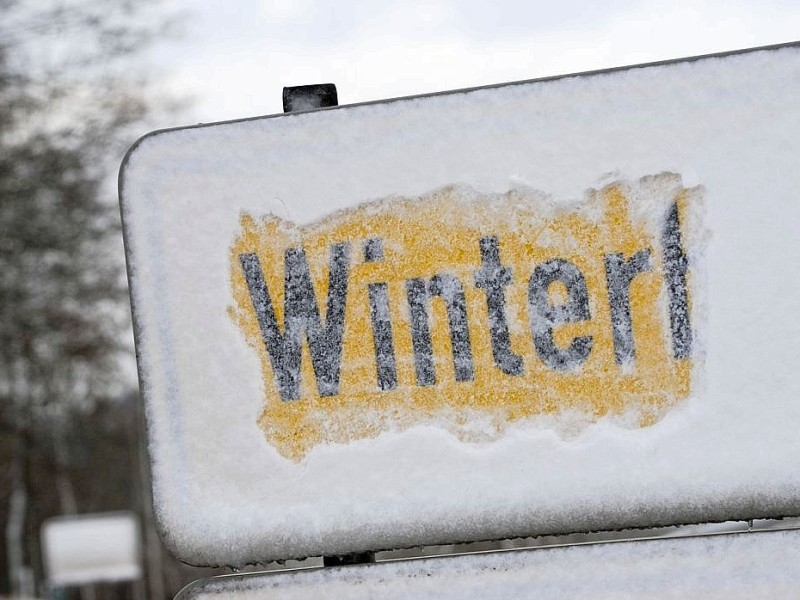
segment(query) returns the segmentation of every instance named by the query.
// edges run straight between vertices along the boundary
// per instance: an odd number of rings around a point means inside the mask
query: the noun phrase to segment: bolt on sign
[[[790,45],[389,101],[155,132],[138,141],[123,163],[120,189],[141,383],[146,404],[157,514],[167,541],[180,558],[196,564],[230,564],[515,536],[800,514],[799,378],[792,364],[800,348],[800,278],[790,266],[800,259],[797,237],[800,142],[800,48]]]

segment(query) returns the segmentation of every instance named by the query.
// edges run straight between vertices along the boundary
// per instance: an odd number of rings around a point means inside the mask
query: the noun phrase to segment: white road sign
[[[139,521],[133,513],[119,512],[49,518],[42,527],[42,544],[47,583],[51,587],[74,586],[105,582],[129,581],[139,579],[142,575]]]
[[[142,389],[146,401],[157,513],[168,541],[179,556],[192,563],[227,564],[461,541],[600,529],[800,514],[800,375],[795,367],[800,348],[800,249],[796,230],[800,219],[800,47],[788,46],[377,103],[155,132],[132,148],[121,171],[121,197]]]

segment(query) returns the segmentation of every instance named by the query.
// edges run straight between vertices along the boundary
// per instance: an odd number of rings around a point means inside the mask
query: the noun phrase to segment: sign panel
[[[651,598],[656,599],[699,598],[719,600],[792,597],[800,584],[800,532],[794,530],[613,543],[487,553],[332,568],[214,578],[191,584],[175,600],[366,600],[374,598],[403,600],[407,599],[466,600],[503,599],[560,600],[568,598],[631,599]]]
[[[52,587],[73,586],[104,582],[112,582],[136,580],[142,577],[139,522],[134,513],[120,512],[50,518],[44,523],[42,531],[42,545],[48,585]]]
[[[800,350],[793,314],[800,312],[800,277],[787,267],[800,257],[793,226],[798,216],[800,113],[793,81],[800,81],[800,49],[788,46],[438,95],[158,132],[145,137],[129,152],[121,174],[121,196],[142,388],[146,399],[157,512],[169,542],[182,558],[193,563],[228,564],[449,542],[609,528],[800,514],[798,377],[790,366]]]

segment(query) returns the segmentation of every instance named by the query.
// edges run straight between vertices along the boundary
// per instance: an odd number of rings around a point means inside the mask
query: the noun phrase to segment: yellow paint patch
[[[261,360],[265,405],[258,422],[270,444],[284,457],[298,461],[314,446],[325,443],[346,443],[421,424],[436,424],[468,442],[499,438],[508,424],[532,416],[577,411],[594,420],[608,414],[629,414],[640,427],[650,425],[690,392],[693,358],[673,358],[660,224],[669,207],[677,203],[683,231],[690,227],[688,205],[700,196],[675,184],[676,175],[664,174],[631,184],[617,184],[588,192],[587,201],[578,206],[556,208],[535,195],[515,191],[488,197],[461,187],[449,187],[423,197],[386,199],[339,212],[303,229],[272,215],[258,219],[248,215],[241,216],[241,231],[229,251],[234,304],[229,313]],[[338,395],[322,397],[318,391],[307,342],[303,335],[300,398],[289,402],[281,399],[241,261],[242,254],[257,254],[280,328],[284,326],[284,257],[286,249],[302,247],[306,254],[321,316],[325,318],[331,243],[350,242],[349,270]],[[591,319],[555,326],[555,345],[565,349],[576,336],[591,336],[594,343],[587,359],[576,369],[561,372],[547,366],[537,354],[530,326],[528,283],[535,266],[554,258],[569,260],[582,271],[588,290]],[[463,283],[474,366],[474,380],[456,381],[445,300],[434,297],[429,302],[430,328],[436,376],[435,386],[417,385],[406,280],[419,277],[427,280],[439,273],[451,273]],[[475,286],[475,273],[481,266],[479,240],[486,236],[498,237],[501,263],[513,272],[513,281],[504,288],[511,349],[525,361],[521,376],[506,375],[496,366],[492,351],[486,291]],[[650,250],[652,270],[635,275],[629,286],[635,360],[623,366],[616,362],[604,256],[622,252],[627,259],[640,250]],[[387,282],[396,363],[397,387],[386,391],[379,390],[367,285],[376,282]],[[361,244],[370,237],[383,239],[383,261],[365,262]],[[551,304],[566,302],[566,289],[558,281],[547,289]],[[693,270],[688,271],[690,309]]]

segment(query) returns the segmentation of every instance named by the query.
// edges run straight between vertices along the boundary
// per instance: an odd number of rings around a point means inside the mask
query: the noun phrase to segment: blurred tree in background
[[[90,0],[21,2],[0,0],[0,518],[5,536],[0,555],[0,592],[34,596],[42,592],[42,568],[38,532],[42,521],[52,515],[128,508],[146,512],[148,489],[141,484],[141,432],[131,375],[120,368],[131,355],[128,310],[114,178],[122,153],[146,128],[144,121],[167,105],[151,93],[135,65],[150,44],[162,38],[175,22],[156,1]],[[158,580],[149,587],[151,596],[173,593]],[[146,535],[146,547],[160,566],[160,551]],[[151,515],[144,515],[152,539]]]

